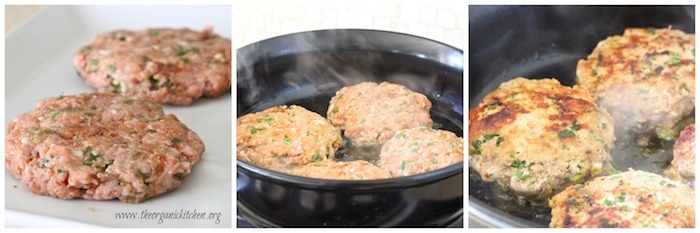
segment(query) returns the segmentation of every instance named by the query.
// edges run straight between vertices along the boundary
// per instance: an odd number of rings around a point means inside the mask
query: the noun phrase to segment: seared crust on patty
[[[628,171],[621,173],[597,178],[584,184],[570,186],[560,193],[551,198],[549,205],[552,209],[552,219],[549,227],[568,227],[591,228],[615,227],[630,228],[695,228],[694,190],[682,183],[651,173],[640,171]]]
[[[176,189],[190,172],[192,167],[199,159],[204,150],[204,145],[200,138],[173,115],[165,115],[158,104],[148,101],[137,100],[114,94],[104,93],[102,94],[84,94],[45,99],[39,102],[35,110],[22,114],[9,123],[6,140],[5,161],[8,172],[34,193],[66,199],[82,198],[96,200],[109,200],[117,198],[124,202],[135,203]]]
[[[657,127],[670,129],[684,117],[692,113],[695,101],[695,34],[686,34],[679,30],[667,29],[656,29],[628,28],[622,36],[612,36],[600,42],[586,60],[580,60],[577,69],[577,79],[580,85],[589,92],[596,99],[599,106],[607,110],[618,124],[624,128],[635,128],[641,131],[652,130]]]
[[[503,190],[507,190],[522,203],[526,201],[538,204],[566,186],[583,182],[586,178],[600,175],[605,169],[609,169],[610,151],[614,141],[612,122],[608,113],[599,110],[588,93],[576,86],[572,88],[564,86],[554,79],[533,80],[522,78],[517,78],[501,84],[499,88],[488,95],[473,109],[469,110],[469,164],[485,182],[497,182]]]
[[[332,157],[342,143],[340,130],[323,117],[300,106],[294,105],[290,106],[279,106],[270,108],[260,112],[245,115],[238,118],[236,124],[237,134],[236,139],[238,159],[257,165],[261,167],[284,172],[293,167],[326,160]]]
[[[378,165],[395,177],[406,176],[423,173],[435,170],[457,163],[462,162],[464,158],[463,143],[463,139],[456,136],[453,132],[442,130],[438,130],[425,127],[402,130],[396,133],[394,137],[387,141],[382,147],[380,158]]]
[[[345,162],[337,162],[330,160],[325,160],[320,162],[316,162],[292,168],[288,172],[294,175],[323,179],[340,180],[360,180],[383,179],[390,178],[390,175],[384,170],[364,160],[360,160]]]
[[[401,85],[384,82],[378,84],[371,82],[364,82],[359,84],[341,88],[331,100],[327,115],[332,123],[344,130],[344,134],[347,139],[358,145],[381,145],[392,137],[398,130],[420,127],[432,127],[433,122],[430,115],[431,102],[422,94],[413,91]]]
[[[201,32],[188,29],[152,28],[137,31],[121,30],[109,32],[99,35],[88,45],[83,48],[74,55],[73,62],[80,75],[84,78],[89,86],[100,92],[120,93],[130,97],[177,105],[190,105],[193,101],[202,97],[216,97],[230,89],[231,81],[231,40],[215,35],[210,27]]]

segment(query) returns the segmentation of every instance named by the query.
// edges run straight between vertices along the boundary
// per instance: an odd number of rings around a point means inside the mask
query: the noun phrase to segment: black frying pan
[[[455,132],[459,136],[463,136],[463,54],[461,50],[427,39],[409,35],[389,32],[366,30],[323,30],[286,35],[251,44],[237,50],[238,71],[237,88],[237,117],[283,104],[296,104],[325,116],[331,98],[340,88],[366,81],[398,83],[427,96],[432,103],[431,116],[437,127]],[[292,226],[441,226],[462,225],[461,220],[463,213],[463,164],[459,163],[428,173],[405,177],[380,180],[354,181],[324,180],[294,176],[263,169],[239,160],[237,164],[237,204],[240,216],[252,225],[263,227]]]
[[[516,77],[538,78],[553,77],[558,79],[563,85],[575,85],[575,73],[578,60],[586,57],[594,49],[598,42],[612,35],[621,35],[627,27],[651,27],[664,28],[669,26],[694,34],[695,6],[549,6],[469,6],[469,109],[473,108],[489,93],[496,89],[501,83]],[[520,206],[513,202],[505,201],[497,197],[493,187],[480,181],[477,174],[470,169],[469,182],[470,219],[483,225],[497,227],[547,227],[550,219],[549,209],[545,207]],[[639,148],[634,146],[635,136],[625,135],[615,135],[618,139],[612,152],[614,167],[619,170],[630,168],[658,172],[670,161],[672,142],[653,141],[650,148]]]

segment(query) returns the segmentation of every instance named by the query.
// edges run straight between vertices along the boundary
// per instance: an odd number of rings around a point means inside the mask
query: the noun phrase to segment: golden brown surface
[[[237,134],[236,139],[238,159],[266,168],[279,171],[285,171],[292,167],[325,160],[331,158],[342,143],[339,129],[331,124],[323,116],[299,106],[293,105],[272,107],[261,112],[248,114],[238,118],[236,124]]]
[[[327,114],[332,123],[344,130],[345,137],[354,143],[361,145],[382,144],[391,138],[398,130],[420,127],[433,127],[429,112],[432,105],[425,95],[413,91],[401,85],[384,82],[378,84],[371,82],[364,82],[359,84],[341,88],[331,100]]]
[[[596,99],[599,106],[607,110],[615,120],[616,124],[624,128],[634,128],[640,131],[652,130],[657,127],[669,129],[684,117],[692,113],[695,101],[695,38],[694,34],[686,34],[679,30],[667,29],[656,29],[628,28],[622,36],[612,36],[600,42],[586,60],[580,60],[577,69],[577,79],[581,86],[588,91]]]
[[[694,191],[685,184],[651,173],[640,171],[628,171],[622,173],[597,178],[584,184],[573,185],[556,195],[550,200],[549,205],[552,209],[552,219],[549,227],[607,228],[611,227],[634,228],[691,228],[695,227]]]
[[[473,109],[469,110],[469,164],[485,182],[498,182],[502,190],[507,190],[522,203],[529,201],[536,205],[546,201],[550,196],[566,186],[584,182],[586,178],[598,176],[605,170],[609,169],[610,151],[614,141],[613,125],[609,115],[603,111],[599,111],[588,93],[576,86],[572,88],[564,86],[554,79],[531,80],[523,78],[517,78],[501,84],[499,88],[488,95]]]

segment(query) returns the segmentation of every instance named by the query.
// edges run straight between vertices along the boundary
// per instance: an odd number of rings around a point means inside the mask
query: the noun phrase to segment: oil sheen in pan
[[[668,167],[672,158],[672,152],[674,141],[659,139],[654,132],[646,133],[639,133],[628,130],[625,134],[622,129],[615,128],[616,139],[611,153],[613,166],[616,170],[625,171],[629,169],[641,170],[663,175],[663,170]],[[470,99],[470,109],[474,107],[489,93],[497,88],[501,83],[513,78],[520,76],[528,78],[536,78],[553,77],[558,79],[564,85],[571,86],[575,81],[573,76],[578,58],[566,55],[555,54],[539,57],[536,62],[530,61],[521,63],[504,72],[489,83],[483,89]],[[500,188],[494,183],[484,183],[475,170],[469,168],[469,195],[491,206],[523,219],[531,221],[543,227],[547,227],[551,219],[550,209],[546,202],[543,206],[520,205],[507,194],[501,192]],[[688,124],[694,122],[694,116],[689,116],[676,126],[677,133]]]

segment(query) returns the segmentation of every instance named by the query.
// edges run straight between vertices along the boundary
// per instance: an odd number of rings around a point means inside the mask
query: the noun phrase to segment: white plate
[[[165,106],[164,111],[175,115],[202,138],[206,149],[199,162],[193,167],[192,172],[178,189],[139,204],[127,204],[117,201],[62,200],[52,197],[33,194],[23,187],[20,182],[5,172],[5,190],[6,226],[11,227],[77,227],[94,226],[129,227],[231,227],[232,180],[231,175],[232,142],[231,129],[231,94],[226,94],[214,99],[199,99],[193,106],[183,107]],[[72,64],[72,55],[99,33],[119,29],[141,29],[149,27],[187,27],[198,30],[213,26],[214,32],[224,37],[231,38],[231,6],[54,6],[46,9],[26,24],[10,33],[6,38],[5,108],[5,125],[19,114],[33,110],[38,100],[57,96],[62,93],[68,95],[92,91],[77,74]],[[191,219],[192,215],[173,215],[173,219],[141,219],[142,213],[170,213],[179,211],[204,214],[203,219]],[[136,219],[119,219],[116,214],[133,213]]]

